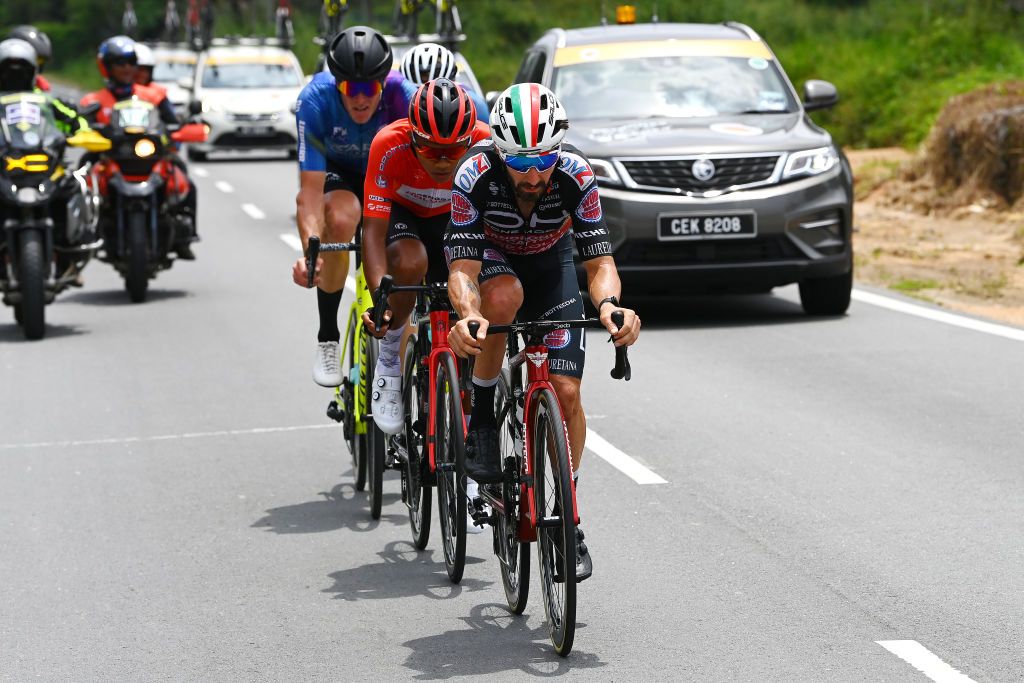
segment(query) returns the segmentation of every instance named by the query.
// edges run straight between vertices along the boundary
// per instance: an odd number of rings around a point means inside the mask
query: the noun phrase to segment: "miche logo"
[[[527,353],[526,355],[529,361],[533,363],[537,367],[541,367],[547,360],[548,356],[548,352],[542,352],[538,353]]]
[[[603,217],[601,205],[597,187],[593,187],[584,198],[577,209],[576,214],[581,220],[592,223],[600,221]]]
[[[588,163],[581,156],[568,152],[562,152],[560,156],[559,168],[573,179],[581,190],[587,187],[594,179],[594,174]]]
[[[476,183],[483,174],[492,167],[488,160],[486,153],[479,153],[463,162],[455,181],[455,185],[467,193],[472,191]]]
[[[590,238],[605,235],[607,235],[607,230],[603,229],[594,229],[596,230],[591,230],[576,232],[574,232],[574,235],[579,238]]]

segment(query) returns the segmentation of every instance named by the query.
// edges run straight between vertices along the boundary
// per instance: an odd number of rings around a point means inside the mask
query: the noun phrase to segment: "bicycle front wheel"
[[[451,353],[440,355],[436,373],[435,418],[435,455],[438,510],[446,568],[450,579],[454,583],[459,583],[463,575],[465,563],[467,510],[466,481],[464,462],[465,437],[463,413],[455,362]]]
[[[375,520],[380,519],[382,504],[382,491],[386,436],[375,425],[370,409],[374,383],[374,370],[376,366],[378,351],[378,341],[361,327],[361,343],[363,347],[364,371],[367,380],[363,406],[366,429],[366,462],[369,504],[371,517]]]
[[[426,378],[421,366],[421,358],[416,348],[417,340],[416,335],[410,335],[406,347],[403,370],[403,404],[405,408],[406,483],[407,488],[406,493],[409,512],[409,520],[415,547],[421,550],[426,548],[429,539],[432,499],[429,485],[426,475],[426,462],[424,450],[425,417],[421,409],[425,404],[423,399],[428,391],[424,391]]]
[[[522,502],[519,476],[515,476],[503,484],[504,513],[498,515],[493,530],[496,549],[499,557],[502,582],[510,611],[515,614],[522,614],[528,601],[529,591],[530,544],[521,542],[519,536],[519,521],[522,510]],[[510,456],[517,464],[515,470],[517,474],[521,471],[521,460],[517,455],[515,449],[516,436],[522,434],[522,424],[517,418],[516,399],[513,395],[511,374],[506,367],[501,372],[495,398],[495,411],[498,427],[499,453],[503,463],[507,463]]]
[[[558,402],[552,390],[544,389],[536,394],[536,400],[531,407],[531,439],[530,443],[537,511],[537,533],[540,579],[550,639],[560,657],[568,655],[572,648],[576,621],[576,527],[573,512],[571,481],[571,469],[566,435]]]

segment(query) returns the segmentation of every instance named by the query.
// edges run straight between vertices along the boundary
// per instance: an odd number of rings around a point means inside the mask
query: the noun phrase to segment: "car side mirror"
[[[187,91],[191,91],[194,89],[193,80],[188,77],[182,77],[177,80],[177,85],[182,89]]]
[[[203,107],[202,102],[198,100],[191,100],[188,105],[188,111],[191,116],[196,116],[202,113]]]
[[[832,83],[822,80],[807,80],[804,85],[804,100],[803,104],[805,111],[812,111],[832,108],[839,100],[838,91]]]
[[[488,106],[488,109],[493,111],[494,106],[500,96],[501,92],[492,90],[493,91],[487,91],[485,95],[485,100]]]

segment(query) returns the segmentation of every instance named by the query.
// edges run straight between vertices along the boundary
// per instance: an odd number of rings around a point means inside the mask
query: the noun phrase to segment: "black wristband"
[[[614,296],[609,296],[603,299],[598,303],[597,308],[598,313],[600,313],[601,309],[605,303],[612,303],[617,309],[620,305],[617,297],[613,295]]]

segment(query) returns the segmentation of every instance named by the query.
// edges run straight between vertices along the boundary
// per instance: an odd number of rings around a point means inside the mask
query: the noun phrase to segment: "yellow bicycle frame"
[[[353,361],[353,367],[359,367],[359,383],[353,386],[354,395],[353,400],[355,434],[367,434],[367,424],[363,417],[368,414],[369,407],[365,405],[364,398],[368,394],[366,383],[369,373],[365,371],[366,361],[366,345],[369,341],[369,334],[361,321],[362,314],[372,307],[372,295],[366,285],[362,264],[360,264],[355,273],[356,294],[346,319],[350,321],[355,317],[355,325],[346,324],[346,331],[342,346],[341,367],[345,367],[345,355],[350,347],[350,336],[354,329],[357,336],[354,351],[358,355]],[[335,391],[335,399],[338,405],[343,405],[340,386]]]

